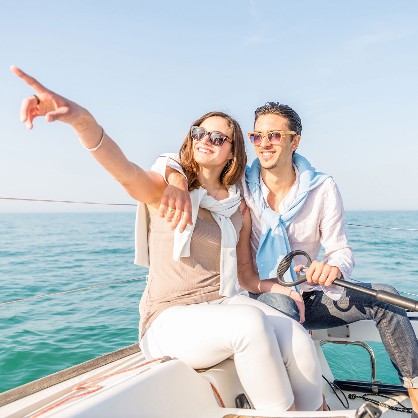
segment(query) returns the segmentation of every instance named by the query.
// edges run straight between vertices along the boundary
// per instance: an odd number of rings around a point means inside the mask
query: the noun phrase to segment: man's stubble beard
[[[261,167],[265,170],[270,171],[268,170],[272,170],[276,168],[277,168],[277,162],[273,163],[273,165],[271,166],[265,166],[260,162]]]

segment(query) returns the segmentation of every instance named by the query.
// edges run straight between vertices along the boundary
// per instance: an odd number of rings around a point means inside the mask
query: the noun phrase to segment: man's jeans
[[[303,292],[306,311],[305,315],[306,319],[303,325],[309,330],[330,328],[345,325],[360,320],[374,320],[380,334],[382,341],[391,360],[404,382],[404,386],[408,388],[418,388],[418,342],[413,329],[404,309],[377,300],[373,297],[353,290],[346,289],[339,301],[334,301],[321,291]],[[267,304],[298,321],[299,317],[298,309],[294,301],[290,297],[280,294],[250,294],[251,297]],[[377,290],[383,290],[394,293],[398,293],[392,286],[378,284],[361,284],[367,287]]]

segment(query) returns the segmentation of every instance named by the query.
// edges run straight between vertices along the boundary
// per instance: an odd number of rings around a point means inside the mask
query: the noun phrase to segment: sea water
[[[0,392],[17,386],[136,342],[138,338],[138,303],[145,286],[146,269],[133,265],[135,212],[129,212],[85,213],[0,213]],[[353,278],[361,281],[389,283],[401,291],[418,294],[418,231],[403,230],[418,228],[418,212],[348,212],[346,216],[348,234],[356,259]],[[370,362],[367,353],[362,348],[325,345],[324,350],[336,378],[370,379]],[[397,375],[381,344],[371,343],[377,355],[377,378],[383,382],[398,383]],[[53,294],[56,296],[31,299],[35,296]],[[75,289],[85,289],[76,292],[62,293]],[[19,302],[3,303],[23,299]],[[383,228],[402,228],[401,230]]]

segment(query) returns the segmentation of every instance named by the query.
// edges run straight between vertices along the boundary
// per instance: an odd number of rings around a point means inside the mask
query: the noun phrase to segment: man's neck
[[[273,210],[278,211],[279,205],[292,187],[296,179],[296,174],[291,160],[288,164],[275,167],[272,169],[267,169],[261,168],[261,175],[264,183],[270,191],[268,195],[267,202]]]
[[[261,168],[261,173],[262,179],[267,188],[274,193],[280,192],[287,191],[291,188],[294,183],[296,179],[296,174],[293,165],[292,161],[290,161],[284,165],[283,164],[270,169]]]

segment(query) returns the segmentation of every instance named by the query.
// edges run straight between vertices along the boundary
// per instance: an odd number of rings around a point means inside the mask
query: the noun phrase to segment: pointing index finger
[[[13,65],[10,68],[11,72],[13,73],[24,81],[30,86],[38,93],[45,93],[50,91],[40,83],[34,78],[30,76],[23,71],[19,68]]]

